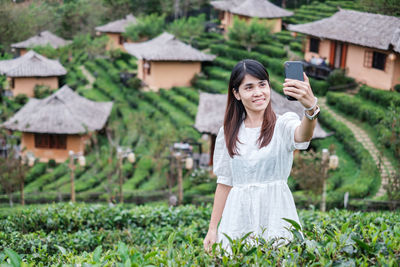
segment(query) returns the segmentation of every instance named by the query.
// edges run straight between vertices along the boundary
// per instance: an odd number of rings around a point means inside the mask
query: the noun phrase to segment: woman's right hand
[[[204,248],[206,252],[210,252],[212,248],[212,245],[216,242],[217,238],[217,230],[211,230],[209,229],[207,234],[203,242]]]

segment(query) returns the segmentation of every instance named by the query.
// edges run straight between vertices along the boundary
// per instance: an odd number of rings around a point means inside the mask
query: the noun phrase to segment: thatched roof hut
[[[97,102],[91,101],[81,96],[76,93],[66,85],[53,94],[43,99],[37,99],[33,98],[13,116],[2,125],[4,127],[8,129],[24,132],[39,133],[66,134],[81,134],[90,131],[99,130],[103,128],[110,114],[113,102]]]
[[[385,50],[389,50],[393,46],[393,50],[400,53],[400,18],[396,17],[351,10],[341,10],[330,17],[313,22],[297,25],[289,25],[288,29],[291,31],[297,32],[325,39],[335,40],[367,47]]]
[[[18,58],[9,60],[4,60],[0,61],[0,73],[8,76],[9,77],[42,77],[59,76],[64,75],[67,73],[66,69],[62,66],[58,60],[52,60],[45,57],[31,50],[22,56]]]
[[[200,92],[199,104],[194,126],[199,132],[208,134],[217,135],[220,127],[223,125],[223,121],[226,108],[227,94],[212,94]],[[289,101],[283,96],[271,89],[271,95],[272,107],[277,115],[281,115],[287,112],[295,112],[301,119],[304,115],[304,109],[298,101]],[[330,134],[324,131],[321,127],[318,122],[314,132],[313,139],[318,138],[324,138],[329,136]]]
[[[124,43],[124,46],[127,52],[139,59],[144,59],[150,61],[211,61],[216,57],[213,55],[209,55],[202,52],[196,49],[191,46],[184,43],[177,39],[171,34],[164,32],[164,33],[151,40],[140,43]]]
[[[238,0],[229,0],[227,1],[212,1],[211,5],[215,8],[222,11],[227,11],[234,14],[250,17],[265,18],[279,18],[283,17],[292,16],[294,12],[288,11],[273,4],[266,0],[244,0],[246,1]]]
[[[36,46],[44,46],[49,45],[56,49],[57,48],[64,46],[72,42],[70,41],[69,41],[55,35],[49,31],[42,31],[36,35],[24,41],[19,42],[11,45],[12,48],[16,48],[23,49],[32,48]]]
[[[137,23],[137,19],[131,14],[129,14],[123,19],[118,20],[110,22],[104,25],[96,27],[95,30],[100,32],[111,33],[123,33],[125,32],[125,28],[131,24],[135,24]]]

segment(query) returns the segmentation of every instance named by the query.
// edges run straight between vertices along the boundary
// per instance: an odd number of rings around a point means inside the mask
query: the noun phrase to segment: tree
[[[185,18],[174,20],[168,27],[168,31],[170,32],[179,39],[180,39],[189,43],[190,44],[192,44],[193,39],[199,36],[204,32],[205,17],[204,13],[196,17],[194,17]]]
[[[256,46],[268,40],[271,33],[270,27],[265,24],[261,22],[257,19],[253,18],[249,23],[241,19],[235,18],[233,27],[230,28],[228,34],[230,40],[236,41],[242,46],[246,48],[249,52]]]
[[[19,189],[21,194],[20,199],[21,197],[21,204],[24,205],[24,185],[26,173],[28,168],[21,160],[14,148],[14,142],[9,142],[11,145],[6,157],[0,157],[0,174],[1,172],[0,180],[0,184],[2,188],[9,197],[10,206],[13,206],[13,201],[12,194]],[[5,133],[1,133],[4,139],[2,139],[7,141]]]
[[[149,15],[139,17],[136,24],[133,24],[125,28],[125,32],[123,35],[133,41],[137,41],[141,40],[145,38],[149,39],[153,38],[162,33],[164,29],[165,25],[165,15],[158,15],[154,13]]]

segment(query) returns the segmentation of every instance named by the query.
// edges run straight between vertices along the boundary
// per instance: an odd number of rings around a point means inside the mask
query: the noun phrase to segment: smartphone
[[[302,81],[304,81],[303,72],[303,65],[301,61],[286,61],[284,64],[285,73],[285,77],[287,78],[294,79]],[[297,99],[293,97],[286,95],[287,99],[291,101],[297,101]]]

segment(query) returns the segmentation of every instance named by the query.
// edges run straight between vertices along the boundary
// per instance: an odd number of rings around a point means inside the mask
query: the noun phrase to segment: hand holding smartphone
[[[285,73],[285,77],[290,79],[294,79],[302,81],[304,81],[303,70],[303,65],[301,61],[286,61],[284,64]],[[297,101],[297,99],[291,96],[286,95],[287,99],[291,101]]]

